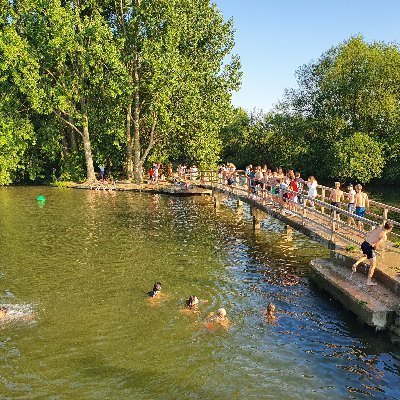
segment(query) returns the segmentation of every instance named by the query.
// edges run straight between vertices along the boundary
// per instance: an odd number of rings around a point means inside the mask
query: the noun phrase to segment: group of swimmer
[[[226,329],[229,329],[230,325],[230,322],[227,316],[226,308],[221,307],[215,312],[210,312],[206,319],[205,325],[208,329],[212,329],[215,326],[212,324],[217,324]],[[194,312],[199,313],[198,307],[200,302],[196,295],[191,295],[185,302],[185,306],[184,311]],[[263,317],[270,323],[276,320],[275,312],[276,308],[274,304],[270,303],[267,308],[263,313]],[[154,285],[152,290],[147,293],[150,298],[161,298],[161,283],[157,281]]]

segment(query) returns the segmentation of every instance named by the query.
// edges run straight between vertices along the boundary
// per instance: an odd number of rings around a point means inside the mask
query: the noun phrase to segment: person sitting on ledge
[[[161,284],[160,282],[156,282],[153,287],[153,290],[149,292],[148,291],[148,295],[152,298],[157,297],[160,295],[161,291]]]
[[[387,240],[387,234],[391,232],[393,228],[393,223],[387,221],[384,226],[379,227],[372,230],[367,234],[366,239],[361,245],[361,249],[364,255],[354,263],[352,267],[352,272],[356,272],[358,265],[366,260],[370,260],[370,267],[368,273],[367,282],[366,284],[370,286],[375,286],[376,284],[371,280],[375,270],[377,263],[376,256],[376,250],[383,242]]]

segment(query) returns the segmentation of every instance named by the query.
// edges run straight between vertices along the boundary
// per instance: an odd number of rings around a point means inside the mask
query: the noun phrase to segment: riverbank
[[[151,184],[149,183],[136,184],[128,181],[118,181],[112,190],[119,191],[127,191],[140,192],[154,194],[165,194],[181,196],[211,195],[212,191],[207,189],[201,188],[195,185],[190,184],[188,185],[176,185],[169,182],[160,182]],[[105,191],[110,191],[109,189],[99,186],[95,187],[87,183],[73,183],[66,185],[67,188],[78,189]]]

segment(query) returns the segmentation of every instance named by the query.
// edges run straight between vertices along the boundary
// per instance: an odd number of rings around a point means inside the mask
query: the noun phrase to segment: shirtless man
[[[359,183],[355,186],[356,194],[354,197],[355,209],[355,214],[360,217],[364,218],[365,212],[370,210],[369,209],[369,201],[368,196],[366,193],[362,192],[362,187]],[[358,222],[358,226],[360,230],[363,230],[363,222],[359,220]]]
[[[352,271],[356,273],[357,266],[362,262],[369,258],[370,261],[370,267],[367,280],[367,285],[372,286],[377,285],[371,281],[377,263],[375,250],[379,246],[387,239],[387,234],[391,232],[393,228],[393,224],[390,222],[386,222],[384,226],[376,228],[368,232],[366,239],[361,245],[361,249],[364,255],[354,263],[352,267]]]
[[[344,194],[342,190],[340,190],[340,182],[335,182],[335,188],[331,190],[330,196],[331,204],[336,207],[340,208],[341,206],[341,202],[344,201]],[[340,211],[336,211],[336,217],[339,222],[340,220]],[[331,210],[331,214],[335,214],[332,212],[335,210]],[[333,226],[335,229],[335,224],[333,221]]]

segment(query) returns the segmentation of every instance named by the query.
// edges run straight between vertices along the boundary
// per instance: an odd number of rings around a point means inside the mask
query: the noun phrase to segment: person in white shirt
[[[353,188],[353,185],[351,184],[350,183],[347,187],[348,191],[346,195],[348,202],[348,212],[352,214],[354,213],[355,205],[355,198],[356,192]],[[348,219],[348,224],[351,226],[357,226],[353,217],[349,216]]]
[[[317,188],[318,184],[314,176],[310,176],[308,182],[307,180],[308,192],[309,200],[312,208],[313,206],[314,208],[314,201],[312,201],[316,198],[317,194]]]

